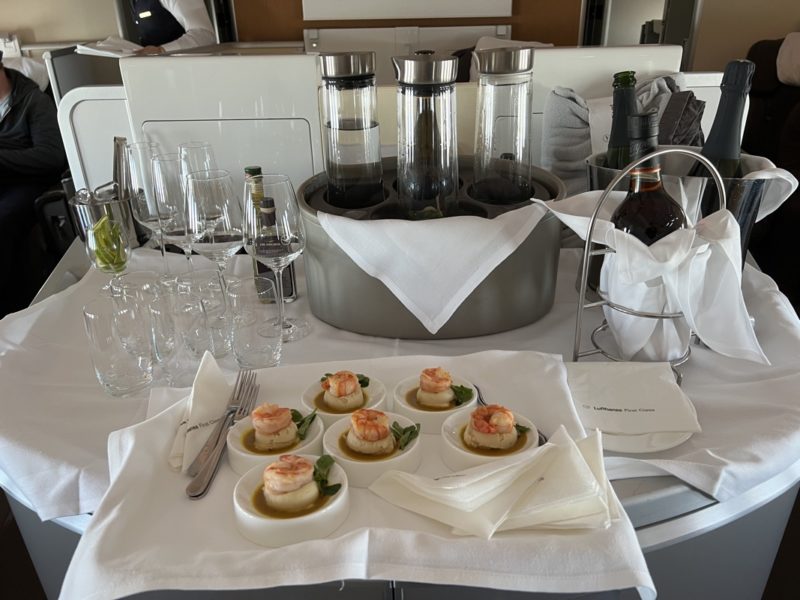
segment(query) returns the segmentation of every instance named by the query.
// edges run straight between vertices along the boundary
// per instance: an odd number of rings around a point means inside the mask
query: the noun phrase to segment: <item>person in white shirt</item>
[[[216,39],[213,27],[203,0],[129,0],[132,16],[138,35],[138,42],[144,47],[136,54],[160,54],[166,52],[214,44]]]

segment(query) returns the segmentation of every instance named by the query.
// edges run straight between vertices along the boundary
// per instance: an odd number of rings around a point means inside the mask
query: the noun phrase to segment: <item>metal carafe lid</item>
[[[477,67],[480,74],[495,74],[499,75],[506,74],[523,73],[532,70],[533,53],[531,48],[525,47],[504,47],[500,48],[485,49],[474,51],[474,55],[477,63]]]
[[[359,77],[374,75],[375,69],[375,52],[371,51],[364,51],[362,52],[341,52],[325,53],[319,55],[322,77],[327,79]]]
[[[425,85],[448,84],[455,82],[458,72],[458,59],[452,56],[433,53],[426,51],[412,55],[392,57],[397,82],[412,85]]]

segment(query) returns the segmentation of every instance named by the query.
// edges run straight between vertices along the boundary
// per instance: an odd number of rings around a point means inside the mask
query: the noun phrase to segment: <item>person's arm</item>
[[[32,143],[31,148],[9,149],[0,149],[0,176],[26,175],[30,176],[43,175],[58,175],[66,166],[66,159],[61,135],[58,126],[55,106],[50,98],[42,93],[36,93],[31,100],[31,107],[24,115],[28,121],[31,133]]]
[[[165,52],[214,44],[216,43],[216,37],[204,0],[159,0],[165,9],[169,11],[186,31],[184,35],[173,41],[161,46]]]

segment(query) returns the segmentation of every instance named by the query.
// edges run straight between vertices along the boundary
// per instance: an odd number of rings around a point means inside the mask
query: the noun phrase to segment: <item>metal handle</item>
[[[206,494],[216,474],[223,454],[227,444],[225,433],[233,422],[234,413],[230,412],[226,416],[223,423],[222,431],[210,455],[197,474],[186,487],[186,493],[189,498],[194,499],[200,499]]]
[[[682,148],[665,148],[653,152],[629,164],[626,168],[619,172],[607,186],[601,195],[591,217],[584,245],[583,260],[581,271],[581,282],[579,294],[573,352],[573,361],[577,361],[580,356],[580,341],[582,318],[588,280],[589,259],[591,248],[593,232],[600,209],[610,194],[622,179],[638,166],[658,156],[669,154],[682,154],[693,158],[701,163],[709,170],[717,188],[718,192],[720,210],[726,209],[726,193],[722,178],[713,163],[699,152]]]
[[[199,472],[210,456],[213,450],[216,446],[226,430],[226,426],[227,417],[233,416],[237,406],[232,406],[227,409],[225,414],[219,418],[207,440],[192,463],[187,470],[187,474],[191,477],[195,477]]]

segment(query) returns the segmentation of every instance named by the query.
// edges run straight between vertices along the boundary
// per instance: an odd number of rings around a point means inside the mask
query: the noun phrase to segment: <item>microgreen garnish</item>
[[[392,423],[391,431],[397,443],[398,450],[403,450],[410,442],[418,436],[420,429],[420,424],[412,425],[404,428],[396,421]]]
[[[459,406],[470,401],[474,395],[473,389],[467,386],[455,385],[451,385],[451,389],[454,393],[454,402],[456,406]]]
[[[313,478],[317,483],[320,493],[324,496],[331,496],[338,492],[341,487],[341,484],[328,485],[327,479],[329,472],[335,461],[330,455],[322,455],[316,462],[314,469],[314,473]]]
[[[513,425],[517,431],[519,435],[524,434],[531,430],[530,429],[529,427],[518,424]]]
[[[320,378],[320,382],[323,382],[333,374],[331,373],[326,373]]]
[[[304,440],[308,432],[308,430],[316,417],[316,409],[304,417],[300,412],[294,409],[291,409],[292,420],[295,424],[297,428],[297,435],[300,440]]]

